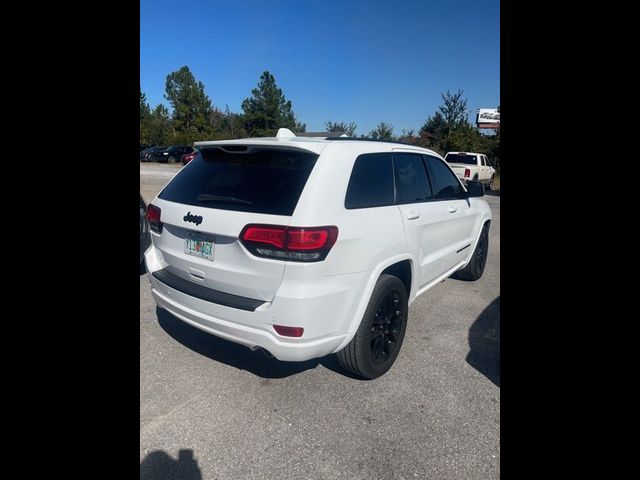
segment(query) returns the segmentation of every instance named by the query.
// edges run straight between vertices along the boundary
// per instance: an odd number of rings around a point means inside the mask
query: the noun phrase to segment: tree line
[[[196,80],[189,67],[185,66],[167,76],[165,84],[165,97],[171,106],[171,112],[161,103],[152,109],[140,88],[140,143],[158,145],[191,144],[195,141],[228,139],[267,136],[274,136],[279,128],[288,128],[294,132],[306,132],[306,125],[300,122],[294,112],[292,104],[277,85],[274,77],[268,70],[262,73],[257,86],[241,104],[242,113],[231,112],[228,105],[222,110],[214,105],[205,91],[204,83]],[[500,163],[500,133],[498,129],[495,135],[484,135],[468,121],[467,101],[463,96],[463,90],[442,93],[442,102],[435,113],[428,117],[419,130],[403,130],[399,135],[395,135],[393,125],[383,121],[367,134],[362,134],[357,137],[398,141],[431,149],[443,155],[448,151],[470,151],[483,153],[492,159],[498,170]],[[344,133],[351,137],[356,137],[357,123],[326,121],[325,126],[327,132]]]

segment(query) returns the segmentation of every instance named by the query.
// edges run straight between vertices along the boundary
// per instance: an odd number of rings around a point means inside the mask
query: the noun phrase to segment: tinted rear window
[[[229,153],[217,148],[202,148],[202,155],[197,155],[165,188],[158,197],[164,200],[184,204],[219,209],[292,216],[302,191],[317,159],[315,154],[298,150],[274,149],[258,149],[245,153]]]
[[[377,206],[390,205],[394,203],[394,190],[392,154],[390,153],[361,154],[355,162],[350,179],[345,201],[345,207],[349,209],[373,207]]]
[[[449,163],[467,164],[472,165],[477,165],[477,159],[475,155],[448,154],[445,159]]]

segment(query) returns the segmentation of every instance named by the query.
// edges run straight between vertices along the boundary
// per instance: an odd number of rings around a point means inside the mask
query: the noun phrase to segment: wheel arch
[[[383,274],[387,274],[395,276],[400,279],[403,283],[405,287],[408,298],[411,294],[411,290],[413,283],[413,265],[412,260],[408,259],[404,259],[390,265],[383,270],[381,272],[378,278]]]
[[[346,331],[346,336],[333,352],[335,353],[341,350],[352,340],[358,329],[370,300],[377,281],[383,273],[407,275],[411,275],[407,278],[398,277],[407,285],[408,280],[410,289],[407,292],[409,305],[415,297],[416,283],[414,280],[415,273],[415,260],[413,256],[408,253],[404,253],[389,258],[379,264],[371,271],[362,295],[348,327]]]
[[[469,253],[465,263],[460,269],[462,269],[466,267],[472,256],[478,243],[483,229],[486,224],[490,228],[491,223],[492,219],[492,215],[490,213],[484,215],[479,223],[479,227],[476,233],[474,241],[469,249]]]

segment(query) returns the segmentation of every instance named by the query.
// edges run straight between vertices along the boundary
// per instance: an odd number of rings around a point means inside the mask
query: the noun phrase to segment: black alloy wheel
[[[371,340],[370,344],[372,357],[374,365],[380,365],[387,361],[394,352],[398,344],[399,335],[402,325],[402,318],[403,310],[400,298],[400,292],[397,290],[391,290],[383,299],[380,303],[374,317],[371,332]]]

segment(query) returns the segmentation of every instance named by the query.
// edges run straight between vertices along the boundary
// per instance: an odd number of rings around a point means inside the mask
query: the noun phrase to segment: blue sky
[[[470,110],[470,120],[474,121],[476,108],[496,108],[499,104],[500,89],[499,22],[499,1],[441,0],[345,1],[277,0],[184,0],[180,1],[140,0],[140,84],[152,108],[159,103],[169,106],[163,96],[166,75],[187,64],[217,107],[239,112],[241,103],[257,85],[261,72],[269,70],[293,107],[299,121],[306,123],[308,131],[322,131],[326,120],[357,122],[357,134],[368,133],[380,121],[391,122],[397,135],[404,129],[418,129],[441,102],[440,92],[463,90]]]

